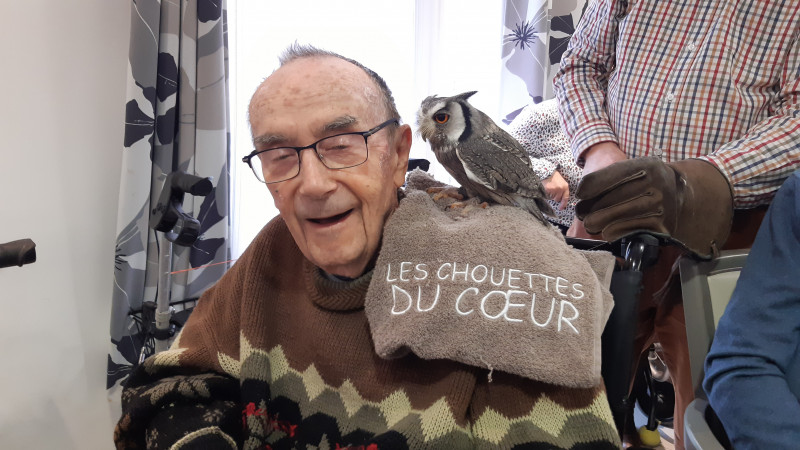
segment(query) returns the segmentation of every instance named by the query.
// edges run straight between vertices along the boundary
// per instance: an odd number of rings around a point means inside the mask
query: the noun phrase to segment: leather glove
[[[665,163],[658,158],[647,157],[621,161],[585,176],[578,187],[576,195],[580,200],[576,206],[576,214],[589,233],[600,234],[606,241],[613,241],[638,232],[646,232],[672,240],[699,256],[706,259],[716,256],[730,233],[733,214],[733,198],[731,186],[721,172],[712,164],[700,159],[694,159]]]

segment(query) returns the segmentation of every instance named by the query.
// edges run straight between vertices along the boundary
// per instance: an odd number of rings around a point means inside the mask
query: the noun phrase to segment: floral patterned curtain
[[[229,254],[229,131],[226,2],[207,0],[131,0],[131,31],[125,128],[111,313],[111,347],[108,357],[107,387],[111,398],[137,361],[143,340],[141,328],[132,312],[140,311],[144,301],[155,301],[159,275],[171,271],[171,302],[197,297],[218,280],[228,267]],[[200,221],[200,237],[191,247],[173,246],[172,267],[159,269],[159,250],[154,231],[149,228],[149,214],[160,194],[166,176],[177,169],[202,177],[213,177],[214,190],[205,197],[184,196],[183,210]]]
[[[508,125],[527,103],[538,103],[553,97],[552,80],[559,68],[561,57],[578,21],[586,8],[587,0],[506,0],[504,14],[504,29],[502,55],[503,60],[501,110],[505,115],[503,121]]]

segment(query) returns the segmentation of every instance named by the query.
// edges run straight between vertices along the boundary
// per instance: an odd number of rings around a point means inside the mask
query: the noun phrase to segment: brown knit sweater
[[[436,448],[546,448],[595,449],[620,447],[603,387],[579,389],[554,386],[495,371],[489,383],[488,371],[447,360],[423,360],[411,355],[392,360],[381,359],[375,353],[363,307],[372,272],[348,283],[329,280],[300,253],[283,221],[278,218],[267,225],[231,270],[204,295],[172,348],[148,359],[131,377],[123,393],[123,414],[115,431],[116,448],[235,448],[258,449],[299,448],[355,449]]]

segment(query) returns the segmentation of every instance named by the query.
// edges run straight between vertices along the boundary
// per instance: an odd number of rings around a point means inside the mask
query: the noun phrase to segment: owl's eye
[[[433,117],[436,122],[440,124],[442,124],[446,123],[449,119],[449,114],[445,113],[438,113],[433,116]]]

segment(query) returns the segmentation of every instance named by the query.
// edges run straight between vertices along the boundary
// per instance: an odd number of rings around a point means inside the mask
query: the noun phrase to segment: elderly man
[[[521,444],[553,448],[617,448],[619,443],[602,386],[570,389],[499,372],[487,379],[486,370],[447,360],[423,360],[411,354],[391,360],[376,356],[363,306],[387,219],[399,205],[411,141],[410,127],[401,124],[390,91],[381,77],[353,60],[313,48],[294,45],[281,57],[281,66],[257,89],[249,109],[255,149],[246,159],[259,179],[266,183],[281,214],[261,231],[232,269],[204,295],[171,349],[151,357],[133,374],[123,394],[123,413],[114,436],[118,448],[508,448]]]

